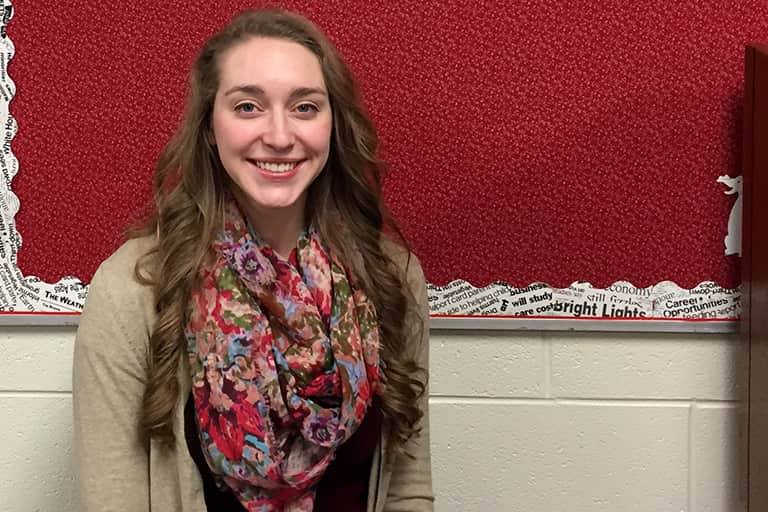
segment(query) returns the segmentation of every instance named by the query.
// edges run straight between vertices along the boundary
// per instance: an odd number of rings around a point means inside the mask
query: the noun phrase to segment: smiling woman
[[[306,18],[277,9],[243,12],[204,45],[192,69],[185,118],[157,161],[154,212],[142,230],[101,265],[92,282],[76,340],[73,385],[79,478],[86,510],[275,511],[432,511],[427,401],[426,289],[422,270],[404,240],[383,234],[399,232],[382,203],[376,132],[361,106],[354,78],[328,39]]]
[[[332,115],[321,67],[317,57],[305,47],[295,42],[280,39],[257,37],[241,43],[225,52],[219,63],[220,85],[214,102],[212,120],[213,138],[222,164],[233,184],[233,193],[244,210],[251,224],[278,253],[288,256],[304,223],[306,197],[309,186],[325,167],[329,155]]]

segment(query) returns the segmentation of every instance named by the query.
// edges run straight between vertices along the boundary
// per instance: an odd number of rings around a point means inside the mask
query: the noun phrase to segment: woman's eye
[[[309,103],[305,103],[297,106],[296,109],[298,112],[304,114],[316,112],[319,110],[315,105]]]
[[[239,112],[246,113],[252,113],[256,111],[256,107],[255,104],[251,103],[241,103],[235,107],[235,110]]]

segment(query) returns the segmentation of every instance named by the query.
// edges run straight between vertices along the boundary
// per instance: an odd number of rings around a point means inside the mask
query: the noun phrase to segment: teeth
[[[283,173],[288,171],[292,169],[297,163],[273,163],[269,162],[257,161],[256,165],[261,168],[267,170],[271,172],[279,173]]]

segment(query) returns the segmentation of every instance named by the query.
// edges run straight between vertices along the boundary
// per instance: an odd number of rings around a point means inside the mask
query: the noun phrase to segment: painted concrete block
[[[431,334],[430,348],[431,394],[437,396],[529,397],[544,396],[545,391],[546,371],[544,346],[540,335],[521,333],[486,333],[460,334],[437,331]]]
[[[434,399],[431,408],[431,427],[435,490],[438,501],[437,510],[463,512],[614,512],[685,511],[687,506],[688,490],[688,406],[594,405],[559,405],[552,402],[533,403],[493,400],[452,403]]]
[[[0,495],[2,503],[0,507],[4,512],[76,512],[80,511],[75,485],[73,461],[72,422],[72,408],[71,395],[50,395],[24,394],[10,396],[0,395],[0,431],[4,436],[3,455],[0,459]]]
[[[745,502],[746,494],[746,435],[744,411],[734,406],[723,407],[701,406],[693,406],[692,413],[691,444],[691,483],[693,512],[742,512],[746,510]]]
[[[3,355],[4,371],[0,373],[0,392],[7,391],[71,391],[72,358],[74,346],[75,327],[52,327],[16,328],[2,327],[0,331],[0,351]]]
[[[744,345],[734,336],[718,335],[604,334],[585,333],[550,337],[552,353],[552,394],[557,397],[588,398],[691,399],[706,400],[737,400],[743,391],[746,380]]]

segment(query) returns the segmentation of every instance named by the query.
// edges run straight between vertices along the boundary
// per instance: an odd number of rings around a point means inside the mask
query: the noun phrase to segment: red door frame
[[[743,338],[747,341],[749,349],[747,444],[747,504],[749,512],[764,512],[768,510],[768,45],[749,45],[745,53],[745,82],[743,160],[743,202],[742,317],[741,328]]]

